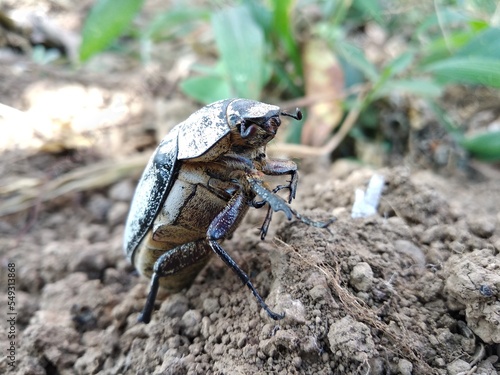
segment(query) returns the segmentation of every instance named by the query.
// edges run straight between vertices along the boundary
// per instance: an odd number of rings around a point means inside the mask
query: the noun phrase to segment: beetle
[[[325,229],[334,219],[318,222],[301,215],[288,205],[295,198],[298,180],[297,165],[291,160],[266,158],[265,150],[267,143],[274,138],[281,123],[281,115],[301,120],[303,114],[297,109],[296,115],[283,112],[276,106],[245,99],[226,99],[205,106],[174,127],[163,139],[151,157],[136,188],[126,223],[124,235],[124,252],[139,273],[151,279],[150,290],[138,321],[149,323],[152,314],[157,293],[160,286],[173,294],[189,286],[214,252],[233,270],[243,283],[248,286],[259,303],[272,319],[277,320],[285,316],[271,310],[257,291],[247,275],[221,246],[221,242],[233,234],[250,207],[259,208],[268,205],[268,211],[260,231],[261,239],[266,236],[273,212],[283,211],[289,220],[294,216],[306,224]],[[265,175],[290,175],[288,184],[271,189],[264,180]],[[275,193],[283,189],[289,189],[288,201]]]

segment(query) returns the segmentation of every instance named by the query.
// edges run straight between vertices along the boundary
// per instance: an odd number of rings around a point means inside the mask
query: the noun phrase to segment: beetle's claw
[[[274,320],[280,320],[284,318],[285,317],[285,313],[284,312],[280,314],[274,312],[268,309],[266,309],[266,311],[270,317]]]
[[[144,312],[141,312],[137,320],[138,323],[142,323],[147,324],[150,322],[151,318],[151,314],[148,314],[143,311]]]

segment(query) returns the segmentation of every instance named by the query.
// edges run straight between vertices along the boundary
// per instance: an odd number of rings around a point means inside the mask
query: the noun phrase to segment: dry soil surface
[[[356,188],[365,188],[374,171],[339,160],[326,171],[301,175],[298,196],[292,207],[316,219],[338,218],[327,232],[275,214],[267,240],[259,240],[259,229],[266,210],[252,210],[233,237],[223,245],[250,277],[267,302],[276,312],[286,312],[283,321],[272,321],[260,308],[249,291],[215,255],[190,288],[176,295],[159,295],[151,324],[136,323],[148,290],[148,281],[138,276],[122,254],[123,225],[136,180],[125,179],[108,188],[53,203],[36,214],[27,231],[25,214],[7,216],[1,220],[0,256],[2,268],[2,290],[6,290],[8,264],[14,264],[16,280],[15,368],[5,356],[0,363],[0,373],[35,374],[249,374],[495,374],[499,371],[500,325],[500,175],[496,169],[487,169],[482,182],[442,177],[429,172],[411,172],[404,168],[376,170],[386,181],[378,214],[367,218],[351,219],[350,212]],[[4,293],[1,339],[3,356],[8,353],[6,297]]]

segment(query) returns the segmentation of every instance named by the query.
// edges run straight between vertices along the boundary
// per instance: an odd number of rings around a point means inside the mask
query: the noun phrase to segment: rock
[[[457,359],[451,363],[447,366],[447,370],[449,375],[458,375],[464,373],[465,373],[470,370],[471,367],[470,364],[463,360],[459,359]]]
[[[493,234],[495,230],[496,222],[495,218],[489,217],[480,216],[476,216],[468,221],[468,226],[470,231],[475,235],[482,238],[490,238]]]
[[[365,262],[359,262],[353,269],[350,274],[350,283],[357,291],[361,291],[366,292],[370,290],[372,286],[373,280],[373,272],[369,264]]]
[[[182,316],[181,323],[182,331],[184,335],[191,339],[192,339],[200,334],[202,317],[201,313],[197,310],[189,310]]]
[[[400,253],[408,256],[412,258],[415,264],[421,267],[425,267],[426,260],[423,252],[420,248],[410,241],[404,240],[396,240],[394,243],[395,250]]]
[[[412,363],[405,359],[400,359],[398,363],[398,370],[401,375],[412,375],[413,367]]]
[[[446,271],[447,277],[444,290],[448,298],[448,307],[461,309],[465,306],[467,326],[486,343],[500,343],[500,310],[499,291],[491,286],[500,285],[500,274],[498,270],[500,266],[500,262],[491,249],[483,249],[464,254],[452,256],[446,263]]]
[[[373,341],[369,327],[363,323],[356,321],[351,316],[347,316],[331,325],[328,334],[328,338],[331,349],[333,353],[340,351],[342,357],[351,358],[359,362],[365,362],[376,354],[374,341]]]

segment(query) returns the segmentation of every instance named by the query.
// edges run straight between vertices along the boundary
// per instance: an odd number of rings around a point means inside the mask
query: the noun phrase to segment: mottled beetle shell
[[[208,183],[208,177],[204,171],[190,170],[189,165],[182,162],[187,160],[209,162],[227,152],[231,146],[229,134],[240,118],[262,118],[279,115],[280,111],[279,107],[244,99],[229,99],[213,103],[202,108],[172,129],[161,142],[149,161],[138,184],[131,206],[126,224],[124,238],[124,251],[128,258],[143,275],[150,276],[152,264],[160,255],[168,250],[163,244],[162,250],[155,250],[149,245],[153,240],[145,237],[152,228],[153,224],[159,215],[169,216],[176,213],[164,212],[166,207],[182,210],[188,195],[180,193],[186,187],[178,180],[180,176],[188,181],[196,177],[198,184]],[[192,238],[180,243],[172,244],[171,248],[187,243],[186,253],[190,252],[189,266],[185,271],[188,275],[192,273],[196,274],[203,266],[211,252],[207,247],[191,242],[198,240]],[[138,249],[143,248],[146,241],[149,249],[140,252],[152,252],[150,258],[138,265],[137,256]],[[217,202],[215,198],[210,197],[214,201],[212,209],[220,211],[228,202],[224,200]],[[182,275],[177,274],[175,278],[180,280],[179,288],[169,285],[172,290],[182,288],[184,283]],[[193,254],[199,255],[199,262],[193,261]],[[175,184],[175,195],[169,197]],[[142,253],[140,259],[145,258]],[[196,218],[194,222],[202,219]],[[184,184],[189,188],[189,183]]]

